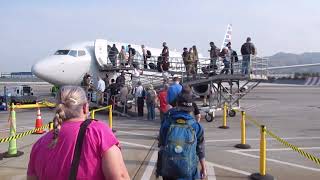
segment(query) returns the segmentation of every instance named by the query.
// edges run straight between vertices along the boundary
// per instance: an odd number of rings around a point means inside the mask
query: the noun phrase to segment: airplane
[[[115,79],[118,73],[109,71],[109,72],[101,70],[102,68],[112,64],[108,58],[108,46],[111,47],[114,43],[118,50],[121,51],[121,46],[125,46],[126,50],[128,50],[128,45],[130,44],[136,51],[135,59],[142,59],[142,49],[140,45],[126,43],[114,42],[101,39],[96,39],[98,40],[72,44],[57,50],[55,53],[44,58],[34,64],[31,69],[32,73],[39,78],[54,85],[80,85],[84,75],[87,73],[93,75],[93,80],[95,84],[97,81],[97,77],[105,77],[106,72],[110,77]],[[170,70],[175,73],[181,73],[185,70],[181,55],[182,53],[175,50],[169,50],[171,67]],[[146,49],[150,51],[152,55],[152,60],[156,65],[157,57],[161,55],[162,49],[158,48],[146,47]],[[231,24],[228,24],[225,36],[222,45],[223,48],[231,39],[231,30],[232,32]],[[144,71],[143,74],[146,76],[151,76],[159,78],[164,77],[164,73]],[[205,58],[199,53],[200,64],[209,64],[209,58]],[[222,62],[216,62],[220,68],[224,68]],[[131,71],[130,73],[135,73]],[[203,92],[203,88],[201,88]]]
[[[127,50],[129,43],[114,42],[102,39],[96,39],[98,40],[76,43],[72,44],[58,50],[53,54],[46,57],[37,62],[33,65],[31,70],[34,75],[43,80],[58,86],[63,85],[80,85],[84,75],[89,72],[93,77],[93,82],[97,83],[97,77],[104,78],[107,73],[110,79],[115,79],[118,74],[116,71],[106,71],[104,67],[106,67],[112,63],[108,58],[108,46],[111,47],[114,43],[119,51],[123,45]],[[186,73],[181,55],[182,53],[175,50],[169,50],[170,52],[171,75]],[[165,74],[155,71],[144,70],[143,73],[144,77],[139,77],[138,80],[148,82],[157,80],[157,83],[161,84],[162,78]],[[161,48],[153,48],[146,46],[146,49],[150,51],[152,55],[152,58],[148,60],[156,64],[157,58],[161,54],[162,50]],[[194,94],[200,95],[207,94],[210,88],[208,85],[200,85],[198,86],[193,86]],[[221,47],[222,50],[228,42],[231,42],[232,34],[232,25],[228,24],[226,32]],[[142,49],[140,45],[130,44],[136,51],[135,59],[140,60],[140,66],[142,63]],[[210,63],[210,59],[199,54],[199,58],[200,66],[208,65]],[[300,67],[304,65],[297,65],[299,66],[281,67],[270,67],[270,69],[276,69]],[[217,61],[217,63],[219,70],[223,69],[223,64],[221,61]],[[128,74],[134,74],[134,70],[128,71]],[[131,79],[129,77],[125,79]]]

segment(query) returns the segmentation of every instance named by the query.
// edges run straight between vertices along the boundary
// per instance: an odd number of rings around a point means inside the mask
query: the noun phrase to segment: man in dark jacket
[[[119,87],[122,86],[126,85],[125,84],[125,73],[123,72],[121,72],[121,75],[117,77],[116,82]]]
[[[114,43],[110,50],[108,56],[114,67],[115,65],[116,67],[116,58],[119,53],[119,52],[115,44]]]
[[[241,53],[243,57],[242,64],[242,74],[248,74],[249,72],[249,67],[251,59],[250,60],[251,55],[256,55],[256,49],[254,45],[251,41],[251,39],[249,36],[246,41],[247,42],[243,44],[241,48]]]
[[[219,50],[218,49],[215,45],[214,42],[210,42],[210,47],[211,47],[209,51],[210,53],[210,65],[215,66],[216,66],[216,62],[218,58],[218,54]]]
[[[169,49],[166,43],[167,42],[163,42],[163,47],[161,55],[162,59],[162,63],[161,68],[162,71],[168,71],[169,65]]]

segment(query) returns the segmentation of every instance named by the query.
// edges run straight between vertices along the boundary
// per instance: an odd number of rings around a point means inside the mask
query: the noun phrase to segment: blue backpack
[[[196,151],[197,143],[197,139],[195,130],[192,126],[195,122],[194,120],[176,119],[174,120],[170,118],[169,119],[171,122],[170,126],[169,126],[166,138],[166,142],[164,142],[164,147],[161,151],[161,175],[166,177],[179,178],[188,177],[192,177],[196,171],[198,163],[198,159]]]

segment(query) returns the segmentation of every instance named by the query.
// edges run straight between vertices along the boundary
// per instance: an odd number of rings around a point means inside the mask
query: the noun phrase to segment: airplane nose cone
[[[44,70],[44,66],[42,62],[38,62],[34,64],[31,69],[32,73],[39,78],[42,79],[45,77]]]
[[[55,79],[56,73],[54,73],[54,70],[57,70],[59,66],[57,64],[57,59],[53,57],[50,57],[43,59],[37,62],[32,66],[31,70],[34,75],[41,79],[50,83],[57,83]]]

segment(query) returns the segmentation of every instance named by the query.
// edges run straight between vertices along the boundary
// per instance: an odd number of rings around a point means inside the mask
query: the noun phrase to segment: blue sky
[[[151,0],[144,0],[98,1],[70,0],[66,2],[61,0],[50,1],[30,0],[26,1],[2,0],[0,4],[0,72],[23,71],[29,71],[33,63],[48,55],[53,53],[56,49],[75,42],[91,40],[102,38],[114,41],[144,44],[153,47],[161,47],[161,42],[166,41],[170,48],[181,49],[185,46],[197,45],[200,51],[206,55],[209,41],[214,41],[219,47],[222,42],[226,27],[229,22],[233,25],[233,35],[232,40],[234,49],[239,51],[241,45],[245,40],[247,36],[251,36],[260,56],[272,55],[280,51],[293,53],[312,52],[320,52],[320,38],[319,34],[320,26],[320,1],[314,0],[301,1],[297,0],[266,0],[262,1],[250,0],[232,0],[226,1],[204,0],[163,0],[159,1]]]

